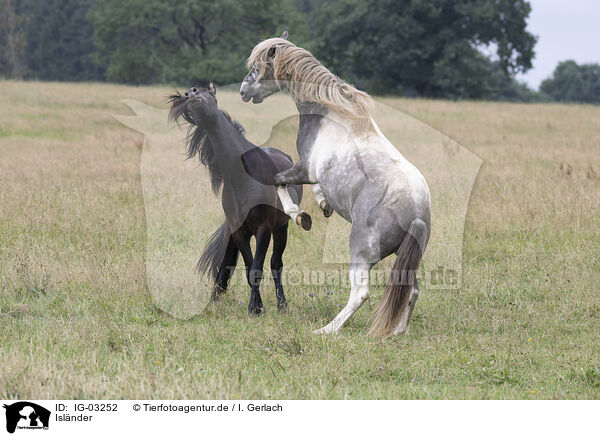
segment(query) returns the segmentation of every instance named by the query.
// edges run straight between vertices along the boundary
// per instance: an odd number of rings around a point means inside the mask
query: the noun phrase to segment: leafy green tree
[[[378,93],[394,93],[435,97],[470,98],[482,98],[491,96],[498,84],[493,82],[490,74],[491,60],[481,53],[483,47],[494,47],[499,67],[509,75],[530,69],[536,38],[526,30],[526,21],[531,9],[528,1],[522,0],[399,0],[339,0],[326,3],[314,13],[314,22],[320,33],[317,54],[339,74],[365,89]]]
[[[493,86],[491,93],[488,97],[490,100],[503,101],[526,102],[535,102],[544,101],[543,97],[537,92],[528,87],[527,84],[518,81],[511,75],[502,69],[498,62],[492,62],[489,67],[488,80]]]
[[[514,73],[530,69],[535,39],[526,29],[526,19],[531,9],[527,0],[248,0],[41,0],[0,0],[0,74],[13,77],[36,78],[42,80],[106,80],[136,84],[157,83],[197,84],[211,80],[219,84],[238,82],[245,74],[244,61],[257,41],[280,34],[284,27],[289,27],[292,41],[310,50],[336,73],[363,89],[374,93],[453,98],[482,98],[532,101],[538,97],[525,86],[515,81]],[[571,89],[563,95],[582,94],[589,73],[580,73],[581,77],[569,79]],[[483,48],[495,50],[493,58],[485,54]],[[555,93],[550,83],[547,94]]]
[[[0,73],[14,79],[21,79],[25,71],[23,60],[26,44],[26,37],[23,29],[27,21],[26,17],[18,13],[14,0],[0,0]]]
[[[245,74],[244,62],[256,42],[281,32],[285,24],[298,29],[300,35],[308,33],[304,15],[295,8],[292,0],[252,0],[241,2],[234,0],[211,1],[207,0],[103,0],[92,16],[95,26],[95,39],[99,50],[98,59],[107,65],[107,76],[109,80],[131,83],[148,83],[171,82],[190,84],[212,80],[221,84],[239,82]]]
[[[568,60],[558,64],[551,78],[544,80],[541,85],[540,90],[554,100],[565,102],[600,103],[600,64],[588,64],[578,65],[574,60]]]
[[[28,77],[46,80],[69,80],[73,81],[88,80],[101,80],[103,76],[103,68],[95,62],[93,57],[96,50],[93,39],[93,24],[87,19],[87,15],[94,7],[96,0],[20,0],[20,11],[28,16],[28,24],[25,29],[27,41],[27,50],[24,57],[26,65],[29,71]]]

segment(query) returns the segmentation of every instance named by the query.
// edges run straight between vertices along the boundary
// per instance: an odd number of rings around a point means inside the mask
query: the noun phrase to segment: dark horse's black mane
[[[246,276],[251,291],[248,313],[256,316],[264,310],[260,293],[260,287],[265,258],[272,238],[273,250],[270,264],[276,291],[278,309],[284,311],[287,307],[281,278],[283,265],[282,257],[287,241],[289,216],[281,209],[283,205],[273,184],[275,175],[294,166],[291,157],[277,149],[269,147],[259,147],[244,138],[245,129],[224,111],[219,110],[214,99],[216,91],[212,82],[207,89],[189,88],[183,96],[177,92],[167,99],[172,104],[169,119],[176,122],[181,121],[189,122],[186,152],[188,159],[197,155],[201,163],[209,169],[213,191],[217,194],[223,184],[228,189],[221,198],[221,204],[226,220],[210,237],[196,265],[199,274],[209,273],[214,285],[212,299],[218,299],[226,290],[241,253],[246,269]],[[287,189],[291,202],[298,206],[302,198],[302,185],[290,184]],[[298,211],[293,219],[306,230],[310,229],[312,221],[306,212]],[[250,241],[255,238],[255,252],[253,252]],[[227,174],[232,174],[230,181]]]
[[[186,155],[188,159],[198,155],[200,162],[208,168],[211,176],[211,189],[217,194],[223,182],[223,175],[215,160],[213,148],[205,128],[199,125],[192,117],[189,109],[187,103],[188,98],[182,95],[178,92],[168,97],[166,101],[172,104],[169,115],[169,119],[179,123],[181,119],[189,123],[186,143],[187,143]],[[245,128],[238,121],[232,120],[231,116],[223,110],[218,109],[239,133],[241,137],[245,137]]]

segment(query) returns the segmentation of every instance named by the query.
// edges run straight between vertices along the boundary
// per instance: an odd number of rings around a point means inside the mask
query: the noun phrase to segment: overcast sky
[[[528,23],[528,30],[538,37],[533,62],[533,68],[525,74],[517,77],[536,89],[543,80],[551,75],[558,62],[569,59],[573,59],[578,63],[600,63],[600,0],[530,0],[532,10]]]

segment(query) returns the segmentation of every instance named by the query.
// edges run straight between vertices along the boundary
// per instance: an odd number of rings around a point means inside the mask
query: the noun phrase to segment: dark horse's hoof
[[[250,302],[248,306],[248,314],[251,316],[257,316],[261,315],[264,310],[263,302],[259,299],[258,301]]]
[[[248,312],[249,316],[260,316],[263,312],[263,307],[253,307],[249,306],[248,308]]]
[[[218,285],[216,285],[211,296],[211,300],[214,302],[216,302],[220,301],[222,295],[226,293],[226,289]]]
[[[322,210],[325,217],[325,218],[329,218],[333,213],[334,211],[332,207],[324,200],[319,204],[319,205]]]
[[[312,220],[309,214],[303,211],[303,212],[299,213],[296,218],[296,223],[302,227],[305,231],[309,231],[311,229],[312,225]]]
[[[287,313],[288,311],[288,305],[286,301],[284,299],[283,301],[279,300],[278,299],[277,307],[280,312]]]

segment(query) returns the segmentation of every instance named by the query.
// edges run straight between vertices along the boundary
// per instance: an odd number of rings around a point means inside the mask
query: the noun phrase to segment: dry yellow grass
[[[449,292],[423,291],[409,335],[381,342],[365,337],[370,312],[363,308],[339,337],[314,337],[309,331],[330,320],[348,296],[344,286],[287,287],[292,310],[286,317],[276,313],[271,283],[264,283],[266,316],[251,320],[246,316],[247,288],[236,284],[223,303],[186,322],[173,318],[155,309],[145,278],[146,220],[140,175],[143,136],[117,122],[111,114],[131,114],[119,99],[132,98],[160,108],[170,89],[157,87],[140,88],[110,85],[0,82],[0,331],[0,397],[11,398],[335,398],[596,398],[600,381],[600,260],[600,108],[591,106],[541,105],[431,101],[383,98],[379,100],[433,126],[484,160],[470,199],[464,240],[462,288]],[[311,251],[320,250],[323,220],[309,200],[304,203],[317,220],[314,233],[292,228],[285,267],[308,261]],[[231,115],[242,120],[255,141],[267,140],[269,131],[260,121],[276,108],[292,116],[284,96]],[[288,151],[294,150],[294,122],[283,122],[271,140]]]

